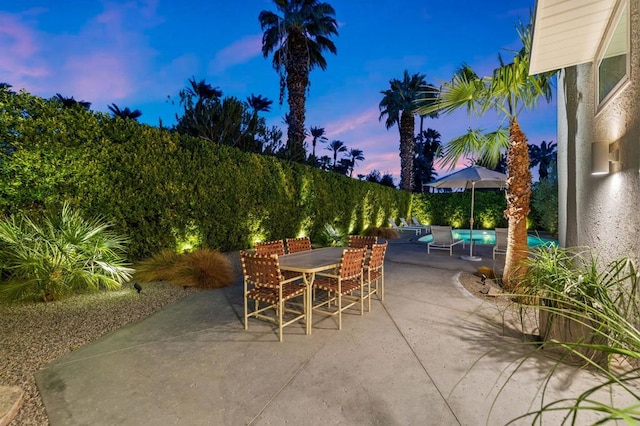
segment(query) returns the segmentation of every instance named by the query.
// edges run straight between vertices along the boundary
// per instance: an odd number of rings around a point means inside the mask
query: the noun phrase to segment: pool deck
[[[371,311],[361,316],[354,310],[344,316],[343,330],[338,330],[333,318],[316,318],[312,335],[304,335],[304,323],[286,327],[283,343],[270,323],[251,319],[248,331],[242,325],[243,296],[241,279],[226,289],[199,292],[142,320],[122,328],[53,362],[35,375],[52,425],[282,425],[372,424],[391,425],[499,425],[541,405],[540,392],[547,374],[557,363],[533,351],[533,345],[522,341],[517,321],[504,310],[471,296],[459,283],[460,271],[474,272],[479,265],[500,268],[504,257],[493,262],[490,246],[478,247],[482,262],[464,262],[458,257],[466,252],[457,246],[454,257],[442,251],[427,256],[425,244],[414,242],[409,235],[390,242],[385,265],[385,300],[373,300]],[[576,368],[560,366],[546,388],[545,402],[575,395],[597,383],[594,374]],[[545,424],[560,424],[557,412],[544,416]],[[593,413],[585,413],[579,424],[594,423]],[[528,419],[513,424],[531,424]]]

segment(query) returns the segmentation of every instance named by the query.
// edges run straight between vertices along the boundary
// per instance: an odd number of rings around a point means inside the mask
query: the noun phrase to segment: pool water
[[[473,239],[474,245],[478,244],[495,245],[495,234],[494,230],[473,230]],[[541,238],[533,235],[528,235],[528,247],[548,246],[552,245],[557,246],[558,242],[557,240]],[[462,239],[468,244],[470,240],[470,229],[455,229],[452,231],[454,239]],[[419,238],[418,240],[422,242],[431,242],[433,239],[431,235],[426,235]]]

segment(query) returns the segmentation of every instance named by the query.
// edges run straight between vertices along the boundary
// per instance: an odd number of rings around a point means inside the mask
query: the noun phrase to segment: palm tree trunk
[[[510,122],[510,145],[507,155],[507,188],[506,193],[507,207],[504,213],[509,225],[506,257],[503,278],[503,283],[507,289],[513,289],[524,272],[522,265],[528,254],[526,220],[528,214],[530,210],[531,184],[531,178],[530,163],[526,137],[515,118]]]
[[[400,161],[401,165],[400,190],[413,191],[413,178],[414,140],[413,138],[415,125],[413,112],[409,111],[403,110],[400,119]]]
[[[289,114],[288,139],[287,143],[290,159],[297,162],[303,162],[305,159],[304,138],[305,139],[306,92],[308,85],[309,67],[307,59],[307,49],[304,36],[293,33],[289,35],[289,51],[290,55],[285,66],[287,74],[286,82],[288,93]]]

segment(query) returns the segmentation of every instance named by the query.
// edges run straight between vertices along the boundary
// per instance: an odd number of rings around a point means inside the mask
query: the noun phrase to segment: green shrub
[[[129,253],[133,259],[143,259],[166,248],[176,250],[210,247],[225,251],[244,249],[259,241],[306,235],[319,241],[325,224],[329,223],[349,234],[358,234],[368,227],[383,225],[388,217],[407,217],[411,203],[411,194],[303,165],[245,152],[231,147],[126,120],[114,120],[107,115],[78,109],[66,110],[55,104],[23,92],[16,95],[0,88],[0,180],[9,183],[0,187],[0,213],[38,212],[60,205],[66,200],[89,214],[106,217],[117,231],[130,236]]]
[[[129,268],[125,258],[126,238],[111,231],[109,224],[98,218],[87,220],[65,203],[59,216],[46,215],[40,220],[32,219],[24,215],[10,216],[0,221],[0,263],[1,269],[0,298],[4,301],[39,300],[49,301],[75,293],[119,288],[122,283],[128,281],[133,270]]]
[[[148,259],[142,261],[136,265],[135,279],[139,281],[149,283],[157,281],[167,281],[178,286],[205,289],[226,287],[232,283],[234,279],[231,263],[226,256],[214,250],[203,248],[180,254],[173,251],[166,249]]]
[[[538,224],[545,230],[553,234],[557,234],[558,230],[558,186],[557,179],[549,178],[538,182],[534,186],[532,193],[532,198],[531,202],[533,214]]]

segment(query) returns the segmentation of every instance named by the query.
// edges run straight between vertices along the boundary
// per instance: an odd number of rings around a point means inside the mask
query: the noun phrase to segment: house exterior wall
[[[597,103],[594,64],[590,63],[566,68],[558,74],[558,154],[559,200],[559,238],[562,246],[589,246],[601,255],[603,261],[628,256],[640,264],[640,1],[629,1],[630,25],[630,69],[629,80],[608,102],[597,109]],[[592,142],[608,142],[610,151],[619,150],[620,163],[610,163],[610,173],[606,175],[591,175],[591,146]]]

